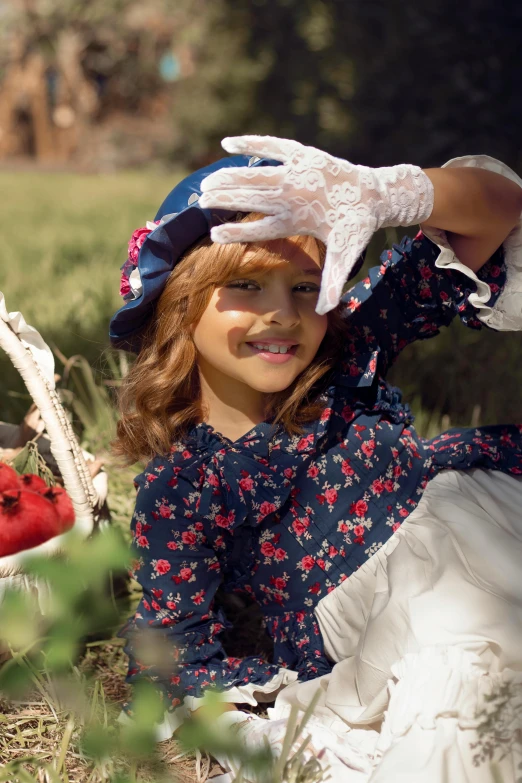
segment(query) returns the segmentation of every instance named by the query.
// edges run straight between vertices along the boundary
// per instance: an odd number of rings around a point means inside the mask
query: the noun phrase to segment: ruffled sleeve
[[[370,269],[368,277],[358,283],[343,296],[344,318],[348,327],[345,376],[353,376],[352,385],[370,385],[377,371],[383,377],[402,350],[413,341],[434,337],[457,316],[469,328],[481,328],[482,324],[472,297],[477,295],[477,278],[481,286],[479,295],[484,301],[484,306],[492,310],[505,285],[506,277],[503,247],[499,248],[480,270],[477,275],[459,262],[455,261],[456,268],[438,265],[442,249],[421,232],[413,239],[407,237],[381,255],[381,266]]]
[[[370,386],[376,374],[384,376],[403,348],[414,341],[434,337],[457,316],[467,327],[479,329],[484,325],[499,330],[522,330],[522,220],[518,225],[494,254],[476,273],[459,261],[451,247],[444,231],[425,226],[414,239],[407,237],[381,255],[381,265],[370,269],[367,277],[356,284],[342,298],[343,317],[347,326],[346,352],[339,373],[343,386]],[[454,159],[445,166],[475,166],[495,171],[522,185],[522,180],[507,166],[487,155]]]
[[[435,264],[438,269],[457,270],[468,277],[476,286],[476,290],[469,293],[469,304],[475,308],[478,320],[496,330],[508,330],[517,331],[522,329],[522,218],[503,244],[506,278],[498,297],[494,300],[490,297],[498,288],[498,281],[486,281],[481,273],[476,274],[458,260],[447,239],[445,231],[424,225],[423,234],[438,246],[440,252]],[[488,170],[502,175],[522,187],[522,179],[510,168],[502,162],[486,155],[464,156],[453,159],[444,164],[442,168],[450,167],[454,168],[471,167]]]
[[[254,690],[279,676],[279,666],[268,664],[259,657],[235,658],[226,655],[219,638],[220,632],[230,625],[221,610],[214,609],[215,592],[222,581],[221,564],[205,524],[191,509],[190,495],[195,493],[191,483],[186,488],[178,470],[169,459],[157,457],[134,479],[138,491],[131,526],[133,537],[133,556],[132,574],[143,588],[143,597],[135,613],[118,633],[128,641],[125,650],[129,657],[128,682],[133,683],[140,679],[147,679],[157,684],[167,710],[171,711],[180,706],[186,696],[201,699],[209,689],[237,689],[238,701],[244,701],[241,687],[251,684]],[[127,714],[132,716],[132,706],[128,704],[123,706]],[[275,690],[281,684],[274,681]]]

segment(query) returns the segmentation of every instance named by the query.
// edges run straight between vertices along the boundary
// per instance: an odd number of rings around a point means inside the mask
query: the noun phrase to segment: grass
[[[4,259],[2,289],[8,298],[10,309],[20,309],[29,323],[38,323],[38,328],[45,332],[65,329],[73,323],[88,334],[90,325],[102,323],[119,305],[119,268],[126,258],[126,244],[133,230],[151,220],[164,197],[180,177],[175,175],[132,173],[99,176],[63,173],[41,174],[0,172],[0,183],[3,193],[9,194],[3,205],[0,220]]]
[[[112,781],[116,775],[128,775],[127,780],[142,783],[159,783],[153,764],[141,763],[134,768],[122,757],[95,764],[89,762],[80,750],[81,722],[73,718],[70,710],[60,706],[48,682],[41,677],[33,692],[20,701],[0,702],[0,783],[106,783]],[[86,683],[86,675],[90,677],[86,690],[90,712],[100,712],[102,725],[107,732],[113,730],[121,702],[130,695],[124,681],[127,660],[122,650],[121,640],[109,640],[101,644],[96,643],[88,647],[75,671],[78,682]],[[209,758],[197,759],[194,755],[184,753],[175,739],[157,744],[157,754],[164,767],[178,783],[192,783],[196,780],[204,781],[212,767]],[[8,766],[8,779],[1,771]],[[13,769],[17,769],[18,775],[13,777]]]
[[[82,175],[67,173],[4,172],[0,172],[0,192],[7,194],[0,212],[0,233],[2,237],[0,289],[4,294],[8,311],[21,311],[27,323],[35,326],[49,343],[55,343],[67,357],[79,352],[102,373],[107,369],[103,354],[108,344],[107,334],[110,316],[123,304],[119,296],[120,268],[126,257],[127,243],[133,230],[153,218],[161,202],[182,175],[132,172],[112,175]],[[17,423],[27,408],[29,401],[19,377],[5,357],[0,356],[0,371],[5,381],[2,397],[2,419]]]

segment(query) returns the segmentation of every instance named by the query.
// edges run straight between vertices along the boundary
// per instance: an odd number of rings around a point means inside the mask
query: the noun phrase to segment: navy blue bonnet
[[[137,267],[142,287],[113,316],[110,322],[109,335],[111,344],[115,347],[139,354],[145,329],[154,312],[156,304],[173,269],[187,251],[199,240],[210,233],[212,227],[237,219],[238,212],[218,209],[202,209],[199,205],[202,180],[212,172],[227,167],[273,166],[282,165],[279,161],[241,155],[236,155],[219,160],[189,175],[174,187],[162,204],[154,219],[161,222],[146,237],[139,252]],[[350,276],[351,278],[359,271],[363,258],[361,258]]]
[[[211,173],[225,167],[280,165],[280,161],[238,155],[222,159],[192,173],[175,186],[165,199],[154,218],[161,223],[146,238],[139,252],[138,267],[142,288],[138,296],[129,300],[115,313],[110,322],[109,338],[112,345],[139,354],[144,330],[154,312],[156,303],[173,269],[190,247],[203,237],[209,234],[212,227],[236,219],[237,211],[202,209],[199,205],[202,180]]]

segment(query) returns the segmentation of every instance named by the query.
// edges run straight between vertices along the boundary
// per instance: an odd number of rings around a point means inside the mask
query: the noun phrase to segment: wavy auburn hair
[[[215,289],[234,277],[241,268],[241,275],[281,265],[285,259],[282,241],[274,240],[264,243],[218,245],[206,236],[189,249],[173,270],[157,303],[155,314],[144,332],[141,350],[118,390],[117,399],[120,416],[116,437],[111,444],[113,454],[124,458],[125,464],[169,453],[173,442],[182,441],[192,426],[204,420],[206,414],[201,402],[196,348],[192,338],[192,331],[204,312]],[[266,395],[265,418],[281,424],[290,435],[302,433],[301,425],[318,418],[324,407],[318,398],[324,389],[329,372],[340,357],[342,342],[342,323],[338,308],[328,313],[328,329],[315,357],[308,367],[285,390]],[[323,243],[308,235],[292,238],[298,246],[306,250],[312,242],[318,247],[322,266],[324,262],[326,249]],[[251,213],[242,217],[241,222],[249,222],[265,216]],[[256,248],[255,252],[248,261],[244,260],[245,250]]]

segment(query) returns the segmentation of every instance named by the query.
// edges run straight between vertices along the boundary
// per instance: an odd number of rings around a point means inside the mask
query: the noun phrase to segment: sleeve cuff
[[[435,263],[436,268],[454,269],[464,274],[476,284],[476,291],[469,294],[469,302],[477,311],[477,318],[491,328],[501,331],[522,331],[522,215],[518,224],[503,243],[507,279],[504,288],[494,305],[489,305],[491,290],[488,284],[479,278],[477,274],[459,261],[449,243],[445,231],[424,225],[423,234],[439,247],[440,253]],[[499,173],[522,187],[522,179],[510,168],[499,160],[485,155],[455,157],[441,167],[475,167]]]
[[[219,696],[223,702],[228,703],[248,704],[254,706],[259,703],[273,701],[280,689],[297,680],[297,672],[282,667],[277,674],[264,684],[252,683],[236,686],[220,692]],[[156,742],[162,742],[171,738],[173,734],[183,723],[189,717],[191,713],[205,704],[205,697],[196,697],[186,696],[182,705],[169,712],[165,710],[163,721],[155,726],[155,732]],[[122,710],[117,720],[124,725],[133,719]]]

